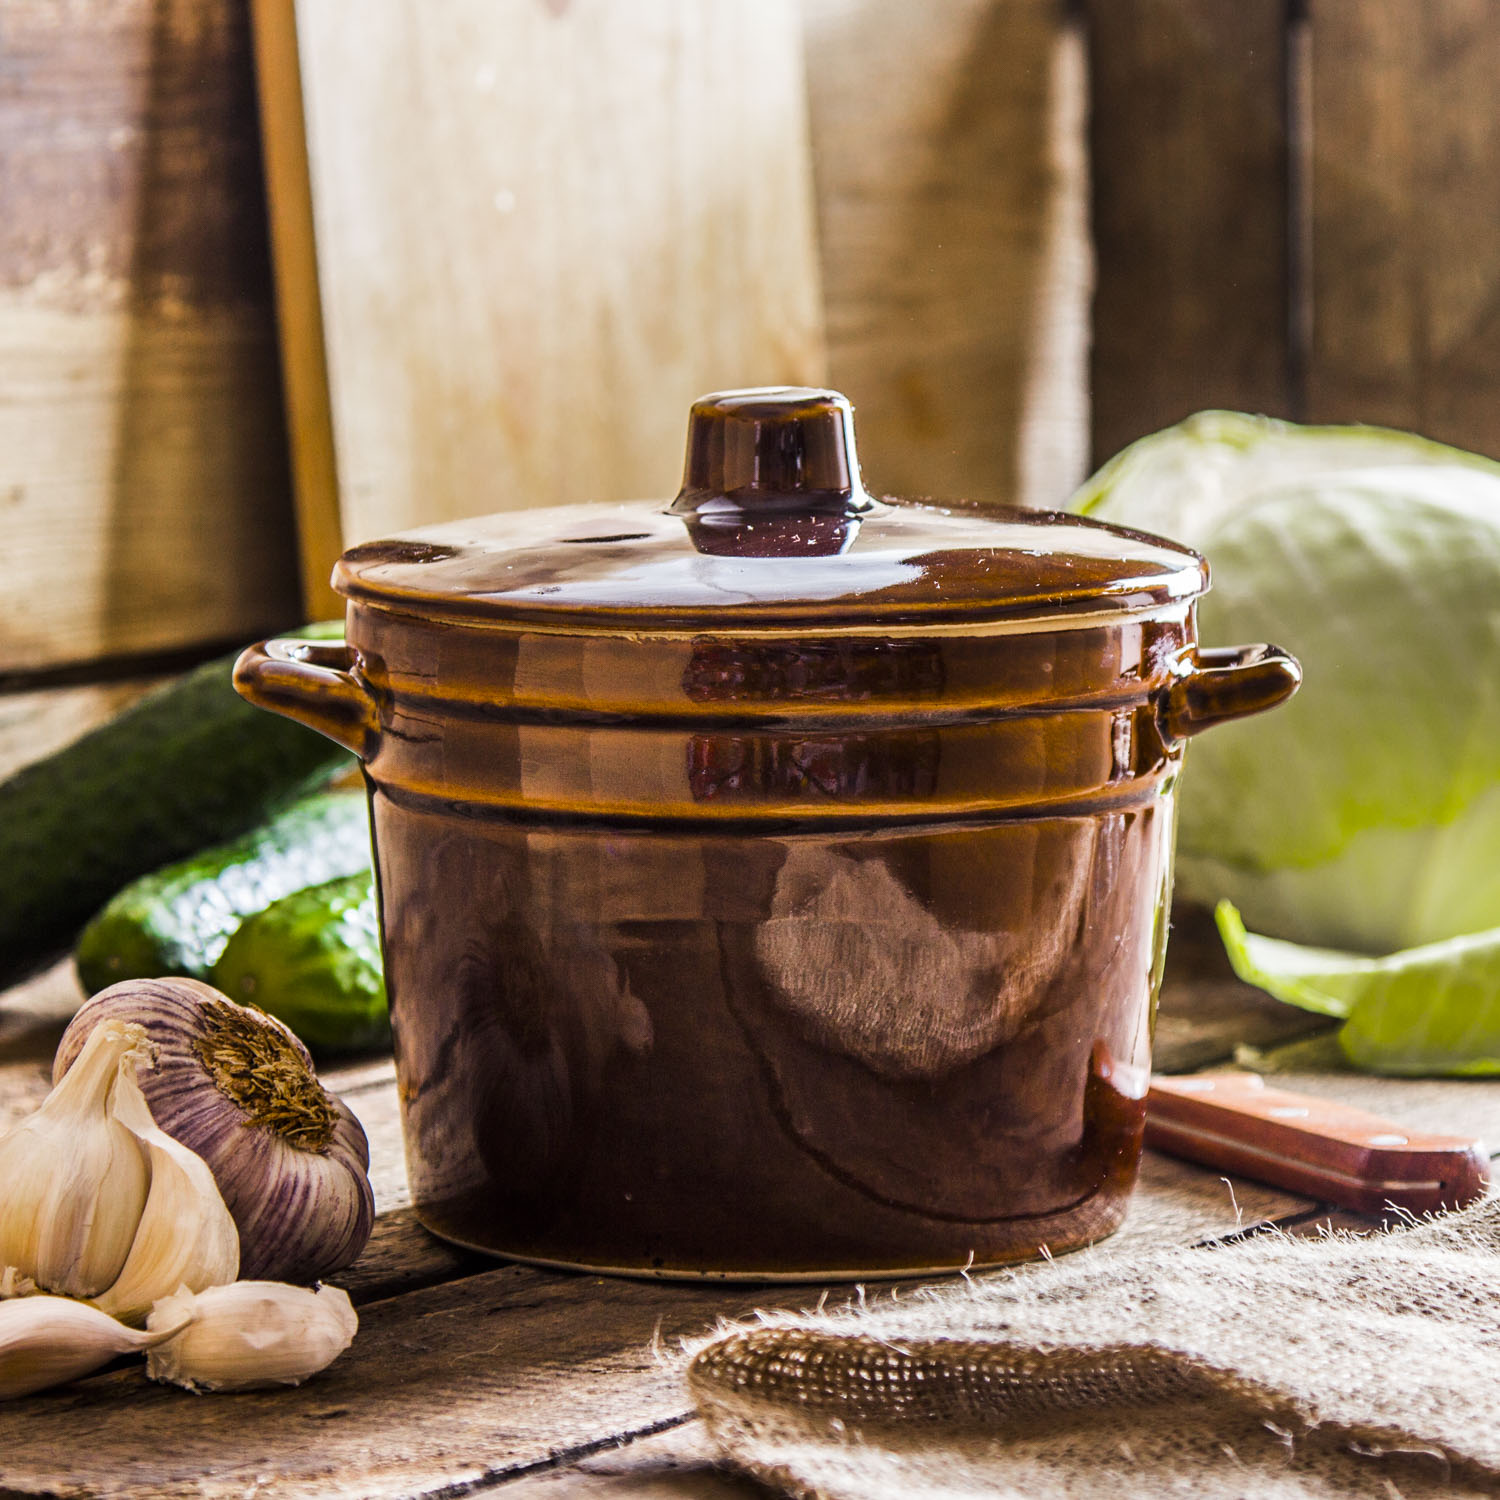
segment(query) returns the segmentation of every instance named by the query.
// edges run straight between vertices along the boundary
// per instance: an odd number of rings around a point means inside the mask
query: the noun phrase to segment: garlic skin
[[[122,1354],[144,1350],[181,1332],[183,1319],[164,1318],[151,1333],[129,1329],[91,1305],[64,1297],[34,1295],[0,1303],[0,1400],[23,1396],[82,1377]]]
[[[35,1294],[38,1290],[33,1279],[20,1273],[14,1266],[2,1266],[0,1270],[0,1299],[29,1296]]]
[[[119,1278],[94,1301],[99,1310],[128,1323],[143,1322],[153,1303],[182,1286],[194,1292],[235,1280],[240,1265],[238,1232],[206,1162],[158,1128],[128,1062],[121,1069],[110,1105],[111,1114],[137,1137],[150,1156],[150,1188],[137,1230]]]
[[[47,1291],[92,1298],[116,1281],[128,1255],[146,1202],[150,1169],[136,1135],[109,1113],[109,1103],[123,1062],[148,1052],[144,1028],[115,1020],[95,1029],[78,1055],[77,1065],[33,1113],[0,1138],[0,1264],[19,1278],[28,1278]]]
[[[148,1331],[173,1330],[148,1356],[147,1375],[154,1380],[173,1383],[197,1391],[236,1391],[298,1384],[327,1367],[352,1341],[359,1322],[346,1291],[325,1284],[315,1290],[271,1282],[241,1281],[193,1295],[184,1291],[156,1302],[147,1322]]]
[[[54,1080],[69,1074],[91,1035],[102,1023],[123,1021],[144,1027],[155,1054],[155,1066],[137,1077],[151,1113],[160,1128],[207,1162],[239,1233],[240,1275],[308,1284],[352,1263],[367,1242],[374,1218],[365,1134],[349,1108],[319,1085],[309,1053],[287,1026],[262,1012],[235,1004],[210,986],[189,979],[127,980],[98,993],[81,1008],[64,1034],[54,1062]]]

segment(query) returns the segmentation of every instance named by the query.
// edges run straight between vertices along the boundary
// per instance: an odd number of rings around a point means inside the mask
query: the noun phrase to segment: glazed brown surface
[[[397,1059],[418,1213],[437,1233],[497,1252],[604,1268],[750,1275],[877,1272],[1005,1260],[1097,1239],[1118,1225],[1137,1166],[1170,841],[1170,803],[1149,790],[1137,806],[1100,816],[1010,821],[975,827],[792,837],[527,826],[376,792],[374,804]]]

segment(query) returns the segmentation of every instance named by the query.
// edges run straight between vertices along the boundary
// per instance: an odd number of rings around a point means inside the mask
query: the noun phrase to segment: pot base
[[[1114,1220],[1084,1236],[1049,1240],[1031,1248],[1019,1248],[1010,1253],[991,1254],[982,1261],[971,1255],[961,1262],[951,1261],[927,1265],[857,1269],[849,1268],[782,1270],[679,1268],[621,1265],[564,1259],[504,1249],[471,1240],[441,1228],[417,1207],[417,1220],[434,1236],[460,1249],[505,1261],[549,1270],[641,1280],[746,1284],[777,1284],[854,1283],[916,1279],[984,1272],[1073,1253],[1102,1242],[1116,1233],[1126,1217],[1126,1201],[1121,1200]]]

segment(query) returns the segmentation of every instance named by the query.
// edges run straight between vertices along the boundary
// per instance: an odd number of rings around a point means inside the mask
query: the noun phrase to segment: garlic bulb
[[[122,1061],[148,1051],[143,1027],[113,1020],[92,1030],[67,1079],[56,1085],[37,1111],[0,1137],[0,1266],[48,1291],[89,1298],[113,1284],[124,1265],[146,1202],[149,1173],[147,1161],[137,1137],[108,1111]]]
[[[89,1374],[119,1355],[149,1348],[181,1332],[187,1315],[163,1318],[152,1332],[143,1333],[127,1328],[98,1309],[69,1298],[37,1295],[0,1303],[0,1400],[22,1396]]]
[[[155,1055],[155,1066],[137,1076],[155,1123],[208,1164],[239,1233],[240,1275],[309,1283],[353,1262],[367,1241],[374,1217],[365,1134],[349,1108],[319,1085],[309,1054],[289,1029],[263,1012],[238,1005],[200,981],[172,979],[124,981],[97,994],[80,1009],[62,1038],[54,1064],[54,1079],[63,1079],[86,1054],[87,1039],[104,1023],[132,1023],[144,1028]],[[0,1264],[11,1262],[0,1242]]]
[[[112,1115],[134,1133],[150,1155],[150,1186],[141,1219],[119,1278],[94,1301],[103,1312],[127,1322],[142,1321],[155,1301],[182,1287],[197,1291],[235,1280],[239,1265],[238,1232],[206,1162],[157,1126],[128,1064],[121,1069],[110,1106]]]
[[[322,1370],[350,1345],[359,1322],[346,1291],[326,1285],[313,1290],[271,1282],[242,1281],[194,1295],[184,1292],[160,1300],[149,1315],[148,1330],[178,1329],[148,1355],[148,1377],[202,1391],[248,1390],[281,1384],[296,1385]]]

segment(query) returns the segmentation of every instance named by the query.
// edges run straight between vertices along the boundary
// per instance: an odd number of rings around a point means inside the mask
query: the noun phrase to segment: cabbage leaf
[[[1355,1067],[1386,1074],[1483,1076],[1500,1075],[1500,927],[1375,958],[1300,945],[1247,932],[1239,912],[1226,900],[1216,907],[1216,920],[1232,964],[1239,977],[1289,1004],[1345,1020],[1337,1036],[1341,1049]]]
[[[1500,926],[1500,464],[1403,433],[1367,427],[1308,427],[1232,413],[1206,412],[1134,444],[1104,466],[1074,497],[1071,508],[1183,541],[1208,556],[1214,583],[1199,607],[1199,638],[1211,646],[1270,641],[1296,654],[1305,670],[1302,691],[1274,712],[1215,728],[1192,743],[1181,781],[1177,887],[1182,896],[1208,904],[1228,897],[1257,931],[1305,944],[1372,955],[1396,953]]]

